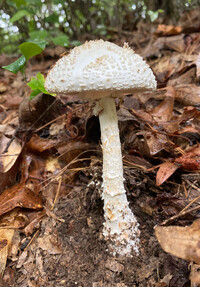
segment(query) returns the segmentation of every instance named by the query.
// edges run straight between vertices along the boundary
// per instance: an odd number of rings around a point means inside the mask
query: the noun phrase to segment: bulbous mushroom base
[[[104,238],[109,242],[108,247],[108,251],[114,255],[119,255],[131,257],[139,254],[139,250],[140,242],[139,238],[140,234],[139,225],[134,215],[128,205],[127,199],[125,194],[114,196],[114,198],[104,194],[104,215],[105,219],[103,231]]]

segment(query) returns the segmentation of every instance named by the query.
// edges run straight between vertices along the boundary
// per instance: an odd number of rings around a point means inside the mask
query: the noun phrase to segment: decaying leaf
[[[199,77],[200,77],[200,54],[199,54],[196,60],[196,76]]]
[[[0,276],[1,278],[4,272],[7,260],[7,258],[9,250],[12,240],[14,233],[14,229],[0,229]]]
[[[200,146],[196,145],[188,150],[185,154],[178,157],[173,161],[168,161],[161,164],[157,173],[156,178],[156,184],[159,186],[163,183],[179,168],[190,171],[196,171],[200,170]]]
[[[182,29],[180,26],[176,26],[170,25],[159,24],[157,28],[157,29],[156,33],[159,34],[166,35],[164,36],[175,35],[181,33]]]
[[[175,159],[175,164],[176,164],[180,165],[183,169],[191,171],[195,171],[200,170],[200,145],[195,145],[197,146],[194,146],[187,151],[187,153]]]
[[[176,87],[176,100],[180,101],[182,104],[187,105],[192,105],[190,106],[196,105],[200,105],[200,87],[193,84],[188,84],[190,85],[181,85]]]
[[[38,246],[43,250],[45,250],[49,252],[49,254],[58,254],[62,253],[61,242],[60,244],[59,239],[57,235],[55,234],[49,235],[51,234],[46,234],[45,236],[41,237],[38,238],[37,241]]]
[[[173,87],[169,86],[166,89],[165,98],[159,105],[155,107],[151,114],[155,117],[162,121],[169,121],[172,117],[173,109],[174,105],[175,91]]]
[[[155,227],[155,232],[157,239],[159,242],[164,251],[169,253],[173,255],[186,260],[193,261],[198,264],[200,264],[200,219],[196,219],[191,226],[182,227],[178,226],[173,226],[165,227],[159,226]]]
[[[156,178],[156,182],[157,186],[159,186],[167,180],[167,179],[180,167],[172,162],[165,162],[161,164],[157,173]]]
[[[200,265],[198,264],[192,264],[194,263],[190,264],[191,268],[190,276],[191,284],[192,287],[195,286],[199,286],[200,284]]]
[[[58,142],[59,141],[55,140],[41,138],[36,134],[34,134],[31,138],[29,142],[27,143],[27,147],[33,151],[42,152],[44,151],[52,148],[55,147]]]
[[[20,208],[16,208],[12,210],[11,211],[4,214],[0,216],[0,228],[10,228],[17,229],[22,228],[26,225],[29,220],[27,216],[26,215],[22,213]]]
[[[25,188],[23,184],[18,184],[18,185],[6,190],[2,193],[0,195],[0,215],[4,214],[4,213],[8,212],[16,207],[20,207],[39,210],[43,207],[41,198],[35,194],[32,190],[26,187]]]
[[[1,157],[1,163],[4,174],[5,173],[10,170],[16,161],[18,157],[21,152],[22,148],[22,146],[19,140],[18,139],[14,139],[10,144],[6,152],[3,153]]]

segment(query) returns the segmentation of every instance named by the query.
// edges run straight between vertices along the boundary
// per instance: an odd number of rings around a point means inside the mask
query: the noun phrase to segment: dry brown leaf
[[[21,152],[22,148],[22,146],[19,140],[18,139],[14,139],[9,146],[6,152],[3,153],[1,159],[1,163],[4,174],[5,173],[9,171],[15,163],[17,159]]]
[[[183,169],[191,171],[195,171],[200,170],[200,145],[195,145],[197,146],[194,146],[188,150],[187,150],[186,154],[183,155],[177,158],[176,158],[174,162],[183,168]]]
[[[150,155],[154,155],[156,154],[167,147],[167,145],[168,141],[166,136],[162,134],[149,132],[146,132],[145,135],[145,142],[147,145],[148,146]]]
[[[177,63],[173,62],[171,56],[167,55],[160,58],[159,59],[159,60],[153,68],[154,73],[155,73],[157,78],[159,82],[163,83],[167,82],[167,81],[175,72],[177,68]]]
[[[180,73],[175,73],[174,77],[172,77],[172,78],[168,80],[167,86],[176,86],[185,85],[187,82],[187,84],[191,84],[194,83],[195,76],[196,72],[196,68],[194,66],[187,71],[180,75]]]
[[[11,246],[12,239],[14,234],[14,229],[0,229],[0,276],[1,278],[3,274],[6,266],[7,258],[10,246]]]
[[[159,118],[160,121],[168,121],[171,119],[174,105],[175,91],[173,87],[169,86],[167,87],[166,88],[165,99],[157,106],[156,106],[152,112],[152,115],[157,118]]]
[[[162,35],[168,36],[171,35],[176,35],[181,33],[182,29],[180,26],[176,26],[170,25],[159,24],[156,31],[157,34]]]
[[[43,206],[41,198],[37,195],[30,189],[26,187],[25,187],[23,183],[16,185],[11,188],[7,189],[2,193],[0,195],[0,215],[4,214],[4,213],[8,212],[17,207],[21,207],[30,209],[34,209],[39,210],[43,208]]]
[[[190,106],[189,105],[193,106],[196,105],[200,105],[200,87],[193,84],[189,84],[191,85],[186,85],[176,86],[176,100],[180,102],[184,105]]]
[[[132,113],[138,118],[144,121],[151,122],[152,122],[152,116],[148,113],[142,110],[137,110],[131,109]]]
[[[39,152],[43,152],[44,151],[52,148],[56,146],[58,142],[57,140],[47,139],[42,138],[37,135],[38,134],[33,134],[33,135],[30,140],[27,144],[27,146],[30,150]]]
[[[140,54],[145,58],[151,57],[153,56],[160,57],[158,56],[162,55],[162,50],[164,49],[168,49],[176,51],[180,53],[184,53],[185,49],[184,40],[184,34],[179,34],[181,35],[177,35],[169,37],[160,37],[154,41],[151,40],[147,46],[142,50]],[[173,55],[170,56],[173,57]],[[157,60],[160,61],[160,60],[161,59]]]
[[[21,96],[17,96],[16,93],[14,96],[9,93],[6,93],[4,97],[5,99],[5,101],[4,106],[8,108],[9,109],[18,108],[18,107],[20,104],[23,98]]]
[[[200,219],[196,219],[191,226],[182,227],[178,226],[173,226],[165,227],[159,226],[155,227],[155,232],[157,239],[159,242],[164,251],[169,253],[173,255],[186,260],[193,261],[198,264],[200,264]]]
[[[156,185],[159,186],[167,180],[167,179],[180,167],[172,162],[165,162],[161,164],[157,173],[156,178]]]
[[[197,55],[196,64],[196,76],[199,77],[200,77],[200,52],[198,56]]]
[[[196,134],[200,133],[200,129],[198,129],[192,126],[188,126],[181,128],[178,132],[178,134],[191,133],[198,133]]]
[[[185,154],[178,157],[172,162],[168,161],[161,164],[157,173],[156,178],[156,182],[157,186],[159,186],[163,183],[179,168],[190,171],[195,171],[200,170],[200,146],[196,145],[188,150]]]
[[[23,228],[29,221],[28,217],[24,214],[22,213],[20,208],[16,208],[11,211],[5,214],[1,215],[0,220],[0,228],[12,228],[16,229]]]
[[[195,286],[200,286],[200,265],[196,264],[190,264],[191,268],[190,276],[191,284],[192,287]]]
[[[2,81],[0,81],[0,93],[2,93],[6,91],[8,89],[6,83]]]
[[[85,151],[92,149],[96,149],[96,145],[88,143],[82,141],[74,140],[70,140],[72,141],[64,142],[57,147],[56,148],[62,159],[66,161],[64,162],[67,164],[71,161],[78,155],[82,152]]]
[[[42,237],[39,237],[37,240],[38,247],[49,252],[49,254],[58,254],[62,253],[61,243],[59,241],[58,237],[54,234],[49,234]]]

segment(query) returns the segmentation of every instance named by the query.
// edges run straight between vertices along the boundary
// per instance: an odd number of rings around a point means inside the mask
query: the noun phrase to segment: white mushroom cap
[[[126,42],[123,48],[109,42],[101,40],[87,42],[84,44],[71,50],[69,54],[64,56],[59,60],[56,63],[48,73],[45,83],[46,90],[51,93],[57,93],[78,94],[84,97],[96,99],[108,96],[113,93],[117,96],[122,95],[125,93],[131,93],[137,90],[150,90],[156,88],[156,82],[152,71],[140,55],[136,55]]]

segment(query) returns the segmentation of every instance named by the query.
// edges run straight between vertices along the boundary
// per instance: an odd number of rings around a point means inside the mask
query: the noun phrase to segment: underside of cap
[[[155,78],[151,69],[142,58],[142,57],[134,53],[134,51],[125,44],[123,48],[109,42],[101,40],[87,42],[84,44],[71,50],[69,54],[64,56],[59,60],[56,63],[48,73],[45,83],[46,90],[51,93],[57,93],[78,94],[81,96],[88,98],[99,98],[108,96],[111,94],[119,95],[125,93],[130,93],[136,90],[149,90],[157,88]]]

